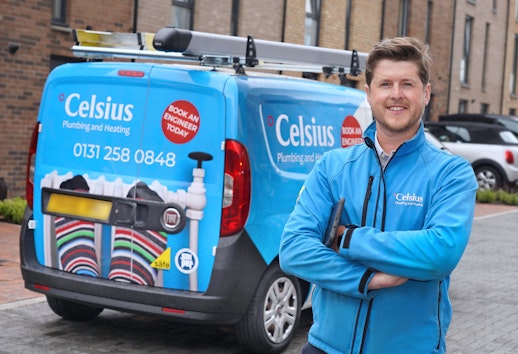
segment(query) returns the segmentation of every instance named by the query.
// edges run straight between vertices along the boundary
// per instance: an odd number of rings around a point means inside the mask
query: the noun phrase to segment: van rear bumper
[[[34,232],[26,226],[31,217],[30,213],[26,212],[20,235],[20,256],[21,272],[27,289],[50,296],[94,306],[126,312],[153,315],[170,318],[187,323],[231,325],[239,321],[246,311],[261,277],[267,266],[245,231],[233,236],[222,238],[218,245],[218,250],[209,286],[205,293],[176,290],[130,284],[69,273],[43,266],[37,261],[34,244]]]

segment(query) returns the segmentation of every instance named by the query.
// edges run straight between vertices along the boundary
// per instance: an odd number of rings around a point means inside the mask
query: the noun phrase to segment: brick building
[[[497,0],[493,1],[480,1],[466,0],[464,6],[459,6],[455,9],[452,54],[452,63],[450,79],[448,112],[474,112],[501,113],[504,90],[503,81],[507,45],[506,41],[508,10],[508,1]]]
[[[0,141],[0,177],[5,179],[9,187],[9,197],[24,195],[27,150],[30,137],[38,112],[39,103],[45,80],[50,70],[61,63],[80,60],[71,56],[70,48],[73,43],[71,29],[91,27],[96,30],[129,32],[136,31],[153,32],[168,24],[195,30],[221,34],[245,36],[251,34],[255,38],[366,52],[381,38],[408,35],[417,37],[430,44],[434,61],[432,69],[432,100],[424,119],[435,119],[439,114],[456,112],[462,108],[472,113],[485,109],[493,113],[514,113],[518,107],[517,60],[518,35],[516,0],[429,0],[425,1],[393,0],[368,1],[354,0],[158,0],[78,1],[56,0],[0,0]],[[469,16],[473,24],[469,56],[464,52],[466,20]],[[460,72],[466,68],[469,62],[469,84],[460,80]],[[351,78],[350,84],[363,89],[363,78]],[[319,74],[315,79],[339,82],[336,77],[326,78]]]

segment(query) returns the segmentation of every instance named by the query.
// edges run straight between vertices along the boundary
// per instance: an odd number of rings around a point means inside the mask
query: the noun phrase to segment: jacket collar
[[[405,141],[396,151],[396,155],[400,156],[408,154],[413,152],[421,147],[425,143],[426,139],[424,132],[424,125],[421,119],[420,125],[417,132],[414,137],[409,140]],[[375,119],[367,128],[364,133],[364,140],[366,145],[376,151],[375,144],[376,123]]]

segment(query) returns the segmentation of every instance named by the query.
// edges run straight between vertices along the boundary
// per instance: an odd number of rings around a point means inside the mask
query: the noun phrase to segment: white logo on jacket
[[[414,193],[410,193],[406,192],[408,193],[394,193],[395,200],[395,204],[397,205],[414,206],[423,207],[424,196],[417,195]]]

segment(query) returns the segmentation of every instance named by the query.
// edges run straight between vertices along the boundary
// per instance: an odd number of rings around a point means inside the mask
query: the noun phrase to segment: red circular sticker
[[[343,148],[351,146],[363,142],[362,134],[362,130],[359,123],[354,116],[348,115],[344,120],[342,124],[341,131],[341,145]]]
[[[186,143],[194,138],[198,131],[200,126],[200,119],[198,111],[192,103],[184,100],[180,100],[172,103],[166,108],[162,116],[162,130],[167,139],[174,143],[181,144]]]

